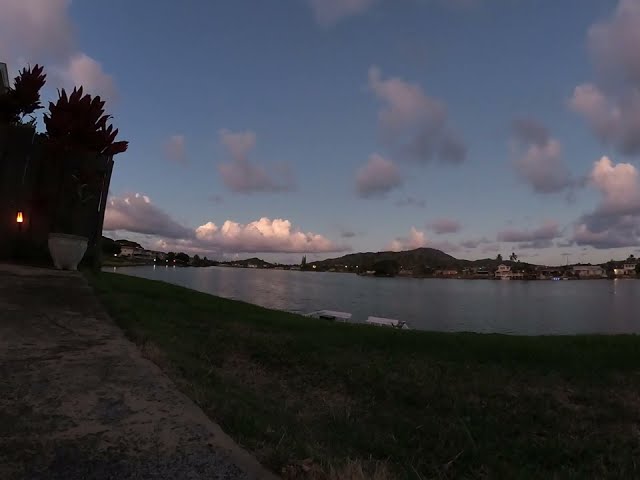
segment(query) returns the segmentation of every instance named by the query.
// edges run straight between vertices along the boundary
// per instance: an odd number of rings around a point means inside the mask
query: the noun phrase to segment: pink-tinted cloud
[[[379,0],[308,0],[318,23],[323,26],[331,26],[337,23],[341,20],[345,18],[363,13],[373,6]]]
[[[640,245],[640,178],[638,170],[634,165],[627,163],[614,164],[608,157],[602,157],[599,161],[595,162],[588,183],[599,192],[601,196],[600,202],[593,212],[583,215],[575,225],[573,239],[578,245],[587,245],[597,248],[605,248],[628,247]]]
[[[550,136],[549,132],[543,125],[532,119],[519,119],[513,122],[514,141],[512,147],[512,152],[514,159],[514,166],[520,179],[528,185],[537,193],[554,193],[562,191],[572,186],[570,174],[562,157],[562,148],[559,142]]]
[[[440,218],[428,224],[428,227],[432,229],[435,234],[439,235],[455,233],[460,231],[462,227],[460,223],[454,219],[444,218]]]
[[[559,226],[556,222],[548,221],[539,227],[532,230],[523,230],[509,229],[499,232],[497,236],[498,241],[514,243],[520,243],[519,248],[547,248],[553,245],[552,240],[561,237],[561,230]]]
[[[402,185],[403,181],[399,170],[396,164],[392,161],[386,159],[380,155],[376,154],[372,154],[368,162],[357,171],[356,178],[356,190],[359,196],[364,198],[375,197],[383,197],[392,190]]]
[[[152,203],[151,199],[145,195],[138,193],[133,195],[110,198],[105,214],[104,230],[135,233],[159,237],[155,246],[166,251],[182,251],[196,253],[314,253],[340,252],[350,250],[347,245],[336,243],[317,233],[305,232],[293,226],[289,220],[264,218],[245,224],[226,219],[220,227],[213,222],[207,222],[193,230],[183,226],[160,208]]]
[[[165,142],[164,149],[165,155],[169,161],[180,164],[184,165],[187,163],[186,144],[185,135],[173,135]]]
[[[408,235],[409,236],[404,236],[398,237],[394,240],[393,240],[389,246],[389,250],[394,251],[401,251],[410,250],[426,246],[427,242],[427,237],[425,232],[417,230],[415,227],[412,227]]]
[[[602,141],[613,146],[624,154],[631,155],[640,153],[640,57],[638,47],[640,43],[640,0],[620,0],[616,9],[610,18],[591,27],[588,33],[588,44],[598,75],[598,81],[594,83],[587,83],[577,86],[569,103],[572,109],[583,116],[590,127]]]
[[[640,152],[640,91],[636,89],[626,90],[617,94],[608,95],[596,86],[592,84],[584,84],[576,87],[570,102],[571,108],[582,115],[596,135],[605,143],[612,145],[624,154],[632,155]]]
[[[112,101],[118,100],[118,93],[113,77],[105,72],[101,64],[97,61],[84,53],[76,53],[70,57],[67,63],[63,67],[54,69],[65,87],[69,89],[82,86],[85,93],[93,95],[98,95]]]
[[[349,248],[343,245],[338,245],[321,235],[309,232],[304,232],[294,227],[289,220],[281,219],[271,219],[264,217],[258,220],[247,224],[243,224],[229,220],[225,221],[220,227],[210,221],[196,229],[196,238],[201,246],[228,252],[255,253],[315,253],[344,251]]]
[[[71,0],[0,0],[0,52],[5,59],[28,58],[32,61],[41,61],[58,60],[66,56],[73,46],[73,27],[68,12]]]
[[[104,231],[126,231],[136,233],[161,236],[171,238],[192,238],[194,232],[171,218],[168,214],[152,203],[149,197],[139,193],[120,197],[110,197],[105,212]]]
[[[369,87],[381,103],[382,107],[378,116],[380,132],[384,143],[404,157],[421,162],[426,162],[436,159],[451,163],[459,163],[465,160],[467,151],[465,144],[449,125],[447,109],[444,103],[427,95],[419,85],[407,82],[397,77],[383,78],[381,70],[374,65],[369,71]]]
[[[230,157],[230,162],[218,164],[218,171],[225,185],[233,192],[248,194],[262,192],[283,192],[295,190],[295,183],[292,172],[288,164],[281,163],[270,166],[272,172],[268,172],[263,166],[252,163],[249,159],[249,154],[254,150],[256,143],[256,135],[253,131],[233,132],[225,129],[219,132],[220,141],[227,151]]]
[[[638,45],[640,45],[640,0],[620,0],[616,9],[612,16],[604,22],[597,23],[590,28],[588,34],[588,45],[597,68],[604,74],[619,76],[636,85],[640,84],[640,55],[638,55]]]

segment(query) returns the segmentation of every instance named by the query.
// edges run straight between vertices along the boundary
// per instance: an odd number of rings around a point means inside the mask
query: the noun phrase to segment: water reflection
[[[228,298],[241,300],[271,308],[301,312],[323,309],[333,309],[352,313],[354,321],[363,322],[369,315],[395,318],[407,321],[413,328],[441,331],[470,331],[533,335],[545,334],[604,333],[640,333],[640,281],[634,280],[609,281],[605,280],[556,282],[481,281],[358,277],[354,275],[331,273],[311,273],[292,271],[221,268],[186,268],[120,267],[117,272],[164,281]]]

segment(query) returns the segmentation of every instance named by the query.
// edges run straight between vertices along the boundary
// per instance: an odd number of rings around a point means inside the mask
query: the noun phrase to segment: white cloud
[[[348,17],[364,13],[375,4],[378,0],[308,0],[318,23],[323,26],[331,26],[337,23],[341,20]]]
[[[389,247],[390,251],[401,251],[410,250],[426,246],[427,242],[427,237],[425,232],[417,230],[414,226],[410,230],[409,235],[405,237],[398,237],[392,241]]]
[[[383,197],[392,190],[402,185],[403,181],[399,170],[396,164],[378,154],[372,154],[368,162],[357,171],[356,178],[356,190],[359,196],[364,198],[373,197]]]
[[[168,159],[172,162],[184,165],[187,163],[186,146],[186,141],[184,135],[172,135],[166,142],[164,146],[165,154]]]
[[[76,53],[70,57],[67,63],[64,67],[54,69],[59,76],[65,86],[69,89],[82,86],[85,93],[88,93],[94,96],[98,95],[111,101],[117,100],[118,94],[113,77],[105,73],[101,64],[94,59],[83,53]]]
[[[224,129],[219,132],[220,141],[226,149],[231,159],[228,163],[218,164],[218,171],[225,185],[234,192],[247,194],[259,192],[285,192],[295,189],[295,182],[290,167],[283,163],[271,165],[272,172],[268,172],[264,167],[253,163],[249,160],[249,154],[254,150],[256,143],[256,135],[253,131],[239,132],[234,132]]]
[[[437,158],[443,162],[460,163],[466,159],[466,146],[448,124],[447,108],[442,101],[427,96],[419,85],[409,83],[397,77],[384,79],[379,68],[374,66],[369,69],[369,87],[383,105],[379,113],[379,125],[383,141],[404,157],[421,162],[427,162]]]
[[[183,226],[160,208],[152,203],[151,199],[145,195],[137,193],[133,195],[109,198],[105,215],[104,230],[135,233],[159,237],[155,246],[168,251],[181,251],[197,253],[321,253],[347,251],[349,247],[342,244],[337,244],[320,234],[309,232],[304,232],[285,219],[270,219],[266,217],[244,224],[230,220],[225,220],[220,227],[210,220],[194,230]]]
[[[314,253],[344,251],[347,247],[338,245],[321,235],[309,232],[304,232],[294,227],[289,220],[264,218],[245,224],[227,220],[219,227],[210,221],[196,229],[196,236],[200,246],[228,252],[257,253]]]
[[[121,230],[136,233],[161,236],[171,238],[189,238],[193,237],[193,232],[172,219],[168,214],[153,204],[148,196],[138,193],[121,197],[110,197],[107,203],[103,230],[108,231],[116,231]]]
[[[612,248],[636,246],[640,245],[640,179],[638,170],[634,165],[627,163],[614,164],[608,157],[603,157],[594,164],[589,180],[590,185],[600,192],[601,200],[593,212],[583,215],[575,225],[573,239],[578,245],[588,245],[598,248]]]

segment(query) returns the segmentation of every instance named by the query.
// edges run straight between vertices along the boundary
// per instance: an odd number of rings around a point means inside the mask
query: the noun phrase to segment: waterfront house
[[[636,272],[636,263],[625,263],[623,266],[623,274],[626,276],[635,276]]]
[[[494,275],[496,279],[511,279],[513,274],[512,270],[511,272],[511,267],[504,264],[500,264],[502,265],[499,265]]]
[[[573,273],[579,278],[601,278],[606,277],[606,273],[604,269],[599,266],[585,265],[578,265],[573,267]]]

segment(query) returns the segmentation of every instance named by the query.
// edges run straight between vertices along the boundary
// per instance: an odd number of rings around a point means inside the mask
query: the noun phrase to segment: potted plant
[[[48,242],[49,250],[56,268],[75,270],[86,252],[89,238],[102,234],[96,231],[101,224],[108,187],[107,168],[114,156],[127,150],[128,142],[115,140],[119,131],[106,123],[111,117],[105,114],[105,102],[98,96],[85,95],[81,86],[68,95],[62,90],[56,103],[49,103],[49,111],[44,117],[46,132],[45,142],[57,182],[57,191],[53,200],[54,211],[53,220]]]

